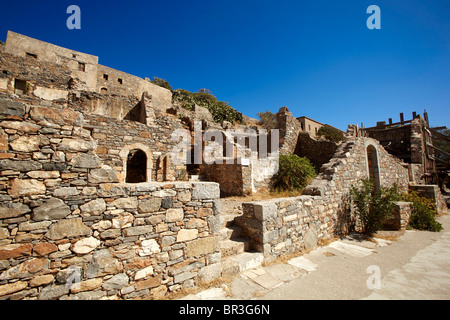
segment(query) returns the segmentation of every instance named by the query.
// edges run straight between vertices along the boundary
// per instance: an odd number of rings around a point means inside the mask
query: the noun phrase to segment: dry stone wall
[[[288,254],[316,246],[320,239],[329,239],[334,236],[347,233],[354,223],[351,214],[351,205],[349,195],[352,186],[357,186],[359,180],[367,178],[368,174],[366,149],[368,145],[374,146],[377,151],[379,162],[380,177],[382,186],[392,186],[395,182],[403,192],[408,190],[408,171],[407,166],[386,152],[376,140],[368,138],[360,138],[354,139],[348,138],[339,147],[331,161],[321,167],[321,173],[304,191],[304,195],[292,198],[271,199],[262,201],[243,203],[243,215],[237,219],[237,223],[241,226],[252,240],[253,248],[260,252],[263,252],[266,260],[272,260],[279,256]]]
[[[81,113],[56,105],[43,106],[0,98],[0,299],[115,299],[160,298],[170,292],[195,286],[202,281],[210,281],[221,275],[219,235],[220,222],[215,202],[219,195],[219,185],[213,182],[178,182],[127,184],[118,183],[118,175],[114,168],[104,163],[97,153],[99,145],[93,133],[83,127],[84,119]]]

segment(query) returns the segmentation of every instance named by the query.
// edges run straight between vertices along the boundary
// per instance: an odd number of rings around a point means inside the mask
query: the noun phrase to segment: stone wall
[[[297,145],[294,154],[309,159],[314,166],[317,172],[319,172],[322,165],[330,161],[334,154],[337,148],[337,144],[333,142],[324,140],[317,140],[311,137],[310,134],[303,132],[299,133]]]
[[[167,293],[198,285],[202,281],[209,281],[221,275],[219,237],[220,221],[215,201],[219,196],[219,185],[213,182],[179,182],[127,184],[119,183],[118,171],[104,163],[97,153],[99,146],[95,133],[83,128],[83,114],[54,104],[45,106],[4,99],[0,100],[0,299],[102,299],[162,298]]]
[[[279,129],[279,140],[280,152],[281,154],[294,153],[297,145],[299,133],[302,131],[300,122],[290,113],[287,107],[282,107],[276,115],[276,128]]]
[[[238,218],[237,222],[252,240],[253,249],[264,253],[266,260],[272,260],[279,256],[289,254],[307,248],[315,247],[320,239],[329,239],[335,235],[345,234],[352,226],[351,210],[349,194],[352,186],[357,186],[359,180],[367,178],[369,173],[366,150],[369,145],[377,149],[380,182],[382,186],[392,186],[395,182],[403,192],[408,190],[408,171],[407,166],[386,152],[376,140],[368,138],[359,138],[355,139],[347,138],[339,147],[331,161],[324,165],[320,174],[304,191],[302,196],[291,198],[273,199],[262,201],[243,203],[243,216]]]
[[[434,202],[438,214],[447,214],[448,209],[446,201],[442,194],[440,189],[438,185],[412,185],[408,188],[413,191],[417,192],[420,196],[432,199]]]

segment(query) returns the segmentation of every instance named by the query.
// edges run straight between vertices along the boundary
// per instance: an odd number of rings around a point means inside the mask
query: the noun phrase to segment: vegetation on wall
[[[386,221],[393,216],[395,207],[395,201],[398,201],[398,191],[396,186],[389,188],[380,188],[378,191],[375,187],[375,182],[371,179],[364,179],[359,182],[359,186],[351,188],[351,198],[355,208],[356,217],[360,223],[360,231],[365,234],[371,234],[381,229]]]
[[[165,80],[154,76],[153,79],[152,81],[151,79],[151,83],[155,84],[161,87],[165,88],[169,90],[172,90],[172,88],[169,83],[169,82]]]
[[[411,190],[407,193],[399,193],[398,189],[395,184],[392,188],[381,188],[377,192],[373,180],[366,179],[360,181],[359,186],[351,188],[351,195],[352,201],[355,207],[356,218],[361,222],[361,230],[363,233],[370,234],[380,230],[387,219],[392,217],[396,201],[412,202],[411,211],[411,215],[409,223],[409,227],[420,230],[425,230],[437,232],[442,231],[442,225],[434,219],[437,213],[433,200],[425,197],[420,196],[417,192]]]
[[[214,122],[221,124],[223,121],[227,121],[233,123],[237,122],[242,123],[243,121],[243,115],[228,104],[227,102],[219,101],[217,99],[209,90],[205,89],[201,89],[198,91],[193,93],[187,90],[182,89],[178,89],[173,91],[173,101],[180,102],[182,107],[188,110],[194,110],[195,104],[204,107],[209,110],[212,115]]]
[[[272,188],[276,191],[287,191],[302,190],[315,178],[316,174],[314,167],[308,159],[303,157],[300,157],[294,154],[285,155],[281,154],[279,157],[279,169],[277,173],[273,176],[272,181]]]
[[[259,123],[264,129],[269,130],[274,129],[276,126],[276,114],[272,112],[268,111],[264,112],[261,112],[257,113],[257,114],[260,119]]]
[[[344,135],[343,132],[335,128],[328,125],[324,125],[318,130],[317,135],[325,137],[327,140],[332,141],[337,143],[343,140],[344,139]]]
[[[440,232],[443,228],[441,224],[434,219],[437,213],[435,205],[432,199],[420,196],[417,192],[409,190],[409,193],[404,193],[400,195],[401,201],[412,202],[412,209],[410,221],[410,227],[420,230],[426,230],[436,232]]]

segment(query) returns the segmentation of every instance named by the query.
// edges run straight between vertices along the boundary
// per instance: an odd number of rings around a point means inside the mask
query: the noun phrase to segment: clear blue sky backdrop
[[[376,122],[390,118],[397,122],[402,111],[409,120],[413,110],[421,114],[427,109],[432,126],[450,125],[450,0],[370,0],[248,1],[244,0],[174,1],[86,1],[82,0],[36,1],[23,0],[3,2],[0,24],[0,39],[5,40],[7,29],[75,50],[99,56],[101,64],[142,77],[158,77],[168,80],[173,87],[196,91],[201,88],[210,89],[219,100],[226,101],[247,116],[256,117],[257,112],[269,110],[274,112],[286,105],[295,116],[307,116],[345,130],[350,122],[373,126]],[[70,30],[66,28],[67,6],[75,4],[81,8],[81,30]],[[366,27],[367,7],[374,4],[381,8],[381,30],[370,30]]]

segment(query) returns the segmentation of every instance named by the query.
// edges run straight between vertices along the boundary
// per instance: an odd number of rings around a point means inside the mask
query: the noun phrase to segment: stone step
[[[222,276],[232,276],[251,269],[257,268],[261,266],[264,259],[263,253],[257,252],[245,252],[240,254],[233,256],[222,258]]]
[[[220,241],[221,249],[221,254],[222,258],[240,254],[246,252],[250,247],[250,243],[248,239],[244,238],[236,238],[238,239],[230,240],[224,240]]]
[[[220,215],[221,223],[221,228],[225,228],[227,227],[234,226],[234,219],[239,216],[241,216],[238,214],[222,214]]]
[[[242,228],[241,228],[237,226],[230,226],[228,227],[222,228],[220,231],[221,240],[227,240],[235,239],[241,237],[242,233]]]

